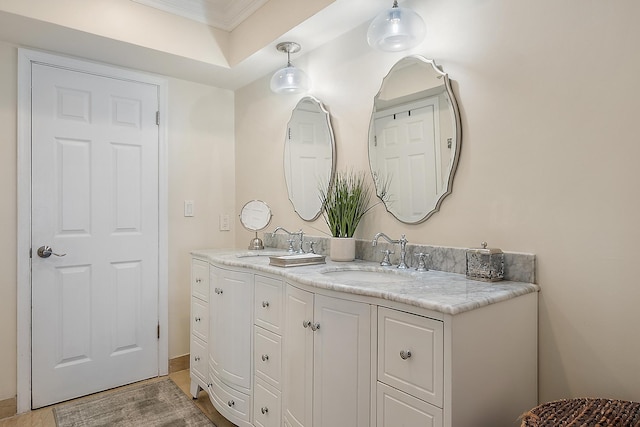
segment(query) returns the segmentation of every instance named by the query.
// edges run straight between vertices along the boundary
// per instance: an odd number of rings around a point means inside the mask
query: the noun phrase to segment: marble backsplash
[[[458,248],[415,244],[408,242],[406,249],[406,263],[413,268],[417,262],[416,254],[421,253],[430,254],[427,263],[427,267],[432,270],[462,274],[466,274],[466,248]],[[504,252],[504,279],[514,281],[530,283],[536,283],[535,270],[535,255],[531,254],[512,252]],[[372,246],[371,240],[357,239],[356,244],[356,258],[368,261],[380,262],[383,256],[381,252],[387,249],[395,253],[391,255],[392,264],[397,264],[399,259],[399,245],[394,245],[380,239],[376,247]],[[267,232],[262,236],[265,247],[284,249],[289,247],[289,236],[285,234],[274,234]],[[308,241],[314,241],[314,251],[319,254],[328,255],[331,239],[327,237],[305,235],[305,251],[308,251]],[[293,244],[298,250],[298,238]]]

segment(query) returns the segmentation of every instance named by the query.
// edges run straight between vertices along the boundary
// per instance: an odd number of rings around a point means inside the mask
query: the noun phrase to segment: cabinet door
[[[304,327],[302,322],[313,321],[313,294],[291,286],[286,286],[285,313],[283,349],[283,403],[284,425],[294,427],[311,427],[312,417],[313,367],[313,332],[310,327]]]
[[[193,258],[192,261],[191,277],[192,291],[192,295],[204,301],[208,301],[209,293],[209,262]]]
[[[209,343],[211,348],[215,371],[226,384],[238,387],[245,390],[250,390],[251,386],[252,335],[253,275],[249,273],[230,271],[211,266],[211,270],[216,270],[211,276],[212,280],[211,285],[213,289],[210,302],[211,306],[211,328],[214,332]]]
[[[370,306],[366,304],[318,295],[316,295],[314,305],[314,320],[316,327],[314,335],[314,361],[313,422],[314,427],[331,427],[335,426],[370,427],[371,363],[371,319]]]
[[[443,418],[442,409],[429,404],[423,401],[379,382],[377,384],[377,427],[443,427]]]
[[[378,380],[439,407],[443,407],[444,383],[444,345],[443,322],[429,318],[381,307],[378,312]]]
[[[255,318],[255,324],[274,333],[281,335],[282,333],[283,301],[283,281],[256,275],[255,278],[255,300],[254,304]]]

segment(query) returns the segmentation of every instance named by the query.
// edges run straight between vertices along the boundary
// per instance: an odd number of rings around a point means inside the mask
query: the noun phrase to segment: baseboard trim
[[[17,402],[15,397],[0,401],[0,419],[11,417],[17,414]]]
[[[187,355],[180,356],[169,360],[169,373],[173,373],[179,371],[186,370],[190,368],[190,354],[185,354]]]

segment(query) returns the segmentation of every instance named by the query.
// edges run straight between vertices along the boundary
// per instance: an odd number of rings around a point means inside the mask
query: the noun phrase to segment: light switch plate
[[[219,227],[220,231],[230,231],[230,219],[228,214],[221,214],[219,218]]]
[[[192,200],[185,200],[184,203],[184,216],[187,217],[193,217],[194,215],[194,201]]]

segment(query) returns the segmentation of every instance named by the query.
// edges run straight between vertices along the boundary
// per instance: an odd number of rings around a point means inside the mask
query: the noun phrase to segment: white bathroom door
[[[105,77],[34,63],[32,70],[32,407],[36,408],[144,379],[158,375],[159,177],[158,170],[159,132],[155,117],[158,106],[158,86]]]

